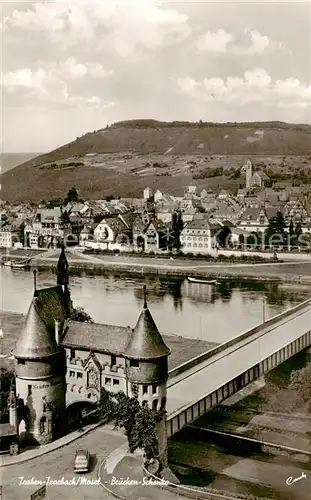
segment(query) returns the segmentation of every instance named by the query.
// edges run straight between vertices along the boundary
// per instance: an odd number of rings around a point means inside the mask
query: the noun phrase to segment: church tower
[[[17,425],[26,429],[26,439],[42,444],[50,442],[66,432],[66,363],[65,350],[60,346],[65,320],[70,317],[70,311],[71,303],[69,290],[68,265],[64,250],[62,250],[58,266],[57,286],[37,290],[36,281],[36,272],[34,272],[34,293],[24,325],[14,351],[16,380],[16,393],[18,404],[18,418]]]
[[[246,180],[246,189],[250,189],[251,185],[252,187],[253,168],[253,167],[251,162],[249,158],[245,164],[244,164],[242,168],[242,172],[245,172]]]
[[[168,357],[170,353],[169,349],[165,344],[158,330],[147,305],[146,294],[146,287],[144,287],[144,302],[143,309],[139,317],[124,354],[126,361],[127,383],[127,392],[130,397],[136,397],[142,406],[147,406],[153,410],[156,414],[157,432],[159,447],[159,457],[161,469],[167,466],[167,442],[166,419],[166,404],[167,392],[166,387],[168,376]]]

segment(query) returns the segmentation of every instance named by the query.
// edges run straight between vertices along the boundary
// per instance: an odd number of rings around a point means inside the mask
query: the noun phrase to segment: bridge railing
[[[262,334],[259,336],[263,336],[276,325],[301,311],[302,312],[309,307],[311,312],[311,299],[307,299],[307,300],[297,305],[290,309],[279,314],[247,331],[237,335],[229,340],[217,346],[170,370],[168,376],[168,387],[171,385],[170,382],[175,377],[187,371],[205,361],[220,353],[226,349],[234,346],[242,341],[247,339],[255,335]]]
[[[206,413],[211,408],[217,405],[263,375],[299,352],[307,348],[311,343],[311,300],[309,300],[274,318],[261,328],[257,327],[212,350],[208,356],[199,356],[200,363],[191,364],[188,370],[179,372],[176,376],[168,381],[168,406],[167,427],[168,437]]]

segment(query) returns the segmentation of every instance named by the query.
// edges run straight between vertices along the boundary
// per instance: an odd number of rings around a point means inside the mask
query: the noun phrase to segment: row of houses
[[[311,232],[311,204],[307,193],[300,193],[299,197],[292,196],[289,201],[282,201],[277,194],[268,189],[257,191],[252,188],[241,196],[234,197],[224,190],[220,190],[218,194],[204,190],[198,193],[196,186],[188,186],[183,195],[179,197],[163,193],[158,190],[154,193],[149,187],[145,188],[142,198],[122,198],[108,201],[103,200],[69,203],[63,207],[48,208],[25,205],[17,210],[13,207],[1,206],[0,246],[9,248],[15,245],[31,248],[46,248],[58,246],[64,239],[70,244],[78,244],[85,247],[108,250],[133,251],[162,251],[171,246],[174,239],[174,218],[179,217],[183,228],[179,236],[183,251],[196,248],[206,249],[206,253],[216,245],[213,235],[223,226],[231,227],[232,234],[242,232],[264,232],[269,224],[269,220],[279,212],[283,214],[286,223],[300,224],[303,232]]]

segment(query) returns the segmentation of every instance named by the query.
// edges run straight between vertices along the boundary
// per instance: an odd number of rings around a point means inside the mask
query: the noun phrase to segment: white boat
[[[208,280],[196,278],[188,277],[188,281],[190,282],[197,283],[213,285],[217,285],[218,284],[217,280]]]
[[[5,266],[10,267],[13,269],[21,269],[29,267],[29,260],[17,261],[11,260],[13,261],[5,261],[4,264]]]
[[[20,269],[29,267],[29,260],[25,260],[23,261],[12,261],[11,264],[11,268]]]

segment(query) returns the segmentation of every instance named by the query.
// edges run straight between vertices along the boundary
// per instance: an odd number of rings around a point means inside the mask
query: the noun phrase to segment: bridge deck
[[[253,374],[252,379],[256,378],[310,344],[310,338],[306,336],[311,331],[311,300],[308,300],[254,328],[240,335],[185,364],[170,371],[169,375],[167,404],[168,420],[172,418],[209,395],[213,393],[249,370],[257,368],[258,373]],[[239,389],[236,384],[235,390],[227,389],[231,394]],[[219,399],[224,399],[223,395]]]

